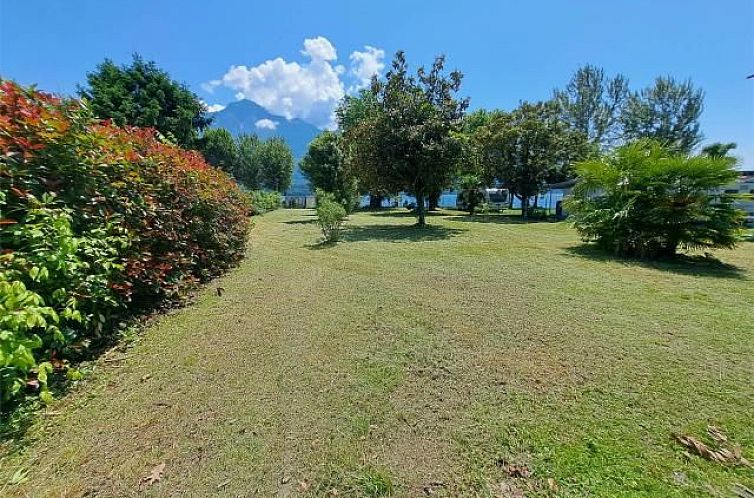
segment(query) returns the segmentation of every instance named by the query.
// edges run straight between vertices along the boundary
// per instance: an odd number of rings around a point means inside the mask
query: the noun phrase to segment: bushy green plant
[[[469,174],[461,176],[459,183],[460,189],[458,195],[458,206],[465,210],[472,216],[476,210],[484,201],[484,196],[481,190],[481,181],[478,175]]]
[[[263,214],[266,212],[278,209],[282,206],[282,197],[280,193],[276,191],[266,191],[257,190],[250,192],[251,215],[255,215]]]
[[[198,153],[186,151],[162,140],[152,129],[122,128],[94,119],[84,104],[74,100],[63,100],[4,80],[0,84],[0,313],[0,398],[7,403],[19,394],[25,380],[43,390],[50,368],[64,368],[66,359],[113,333],[113,325],[124,316],[156,306],[166,298],[175,296],[194,283],[206,279],[235,264],[244,254],[249,223],[248,214],[249,199],[226,174],[209,166]]]
[[[347,217],[347,212],[343,205],[335,200],[334,194],[327,192],[320,191],[317,191],[317,205],[316,209],[317,219],[317,223],[322,232],[325,242],[331,243],[339,240],[342,232],[343,225]]]
[[[591,241],[616,254],[651,258],[673,256],[678,249],[697,250],[713,248],[733,248],[743,215],[733,207],[733,196],[725,194],[721,187],[735,180],[737,176],[733,162],[728,159],[705,156],[690,157],[672,152],[657,142],[643,140],[617,148],[615,152],[600,159],[576,164],[576,171],[579,177],[572,197],[565,202],[577,229],[585,241]]]

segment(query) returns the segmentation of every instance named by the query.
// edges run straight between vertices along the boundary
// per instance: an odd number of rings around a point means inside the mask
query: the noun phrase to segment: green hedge
[[[26,392],[40,392],[45,399],[47,373],[67,370],[67,360],[103,340],[114,330],[113,324],[125,316],[145,311],[236,264],[244,254],[249,225],[250,200],[225,173],[208,166],[200,155],[161,141],[152,129],[120,128],[94,119],[83,102],[61,99],[4,80],[0,87],[0,309],[0,408],[9,406]]]

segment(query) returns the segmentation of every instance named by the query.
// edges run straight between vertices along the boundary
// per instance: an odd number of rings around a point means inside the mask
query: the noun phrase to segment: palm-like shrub
[[[742,219],[741,213],[733,207],[733,196],[727,195],[720,188],[736,179],[735,161],[725,157],[689,156],[673,153],[657,142],[644,140],[622,146],[613,153],[596,160],[583,162],[575,165],[579,180],[566,206],[572,214],[575,226],[583,238],[619,255],[646,257],[667,257],[676,254],[678,249],[697,250],[712,248],[732,248],[737,240],[737,232]]]

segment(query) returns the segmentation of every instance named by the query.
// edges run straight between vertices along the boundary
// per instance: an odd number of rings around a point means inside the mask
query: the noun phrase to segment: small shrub
[[[614,153],[598,160],[585,162],[575,165],[579,180],[570,199],[566,201],[566,205],[582,238],[619,255],[655,258],[673,256],[679,248],[690,250],[700,250],[712,248],[733,248],[737,242],[742,213],[733,207],[734,197],[724,193],[721,187],[734,181],[738,175],[730,158],[702,156],[691,157],[673,153],[658,143],[651,141],[639,141],[618,148]]]
[[[251,215],[258,215],[263,214],[266,212],[278,209],[282,206],[282,197],[280,193],[276,191],[269,191],[269,192],[258,190],[250,192]]]
[[[457,206],[466,211],[471,215],[473,215],[477,208],[483,203],[485,199],[481,189],[481,181],[479,177],[475,175],[463,175],[460,180],[460,190],[458,194]]]
[[[317,205],[316,209],[317,219],[317,223],[321,230],[324,237],[325,242],[331,243],[339,240],[341,233],[343,224],[347,216],[346,210],[343,205],[336,201],[332,194],[319,191],[317,193]]]

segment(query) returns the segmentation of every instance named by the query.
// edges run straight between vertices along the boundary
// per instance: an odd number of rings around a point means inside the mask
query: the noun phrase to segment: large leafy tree
[[[604,149],[614,144],[621,137],[621,113],[629,97],[628,80],[621,73],[611,78],[606,76],[603,69],[593,65],[585,65],[577,70],[564,90],[554,90],[554,100],[559,107],[561,118],[573,128],[583,133],[591,143]]]
[[[210,121],[200,100],[184,85],[173,80],[153,62],[144,60],[138,55],[134,55],[131,64],[119,66],[108,58],[92,72],[87,74],[87,86],[78,88],[80,96],[87,99],[94,114],[101,119],[110,119],[117,124],[154,128],[183,147],[194,147],[197,133],[209,125]]]
[[[552,102],[524,103],[510,113],[499,112],[486,124],[481,127],[476,136],[485,166],[490,169],[494,177],[501,181],[512,194],[521,200],[523,217],[528,218],[529,199],[539,194],[544,189],[547,182],[558,181],[569,176],[571,165],[576,161],[589,156],[592,150],[583,133],[574,130],[560,119],[557,105]]]
[[[704,155],[693,157],[672,150],[657,141],[641,140],[620,147],[615,152],[601,158],[576,164],[579,180],[567,205],[577,229],[585,240],[593,242],[615,254],[645,257],[667,257],[675,255],[678,249],[733,248],[743,215],[733,206],[734,196],[725,194],[721,187],[735,180],[738,174],[729,158]]]
[[[333,194],[334,198],[339,202],[349,211],[355,207],[357,192],[357,180],[348,167],[339,134],[329,131],[325,131],[314,139],[310,144],[306,155],[302,160],[300,165],[302,171],[313,187]]]
[[[285,140],[279,137],[274,137],[266,141],[259,143],[255,149],[252,160],[256,167],[258,172],[258,179],[259,187],[280,192],[283,192],[291,185],[294,162],[293,153]]]
[[[458,162],[463,156],[462,142],[455,135],[460,129],[468,100],[455,97],[461,86],[462,74],[456,70],[446,76],[444,56],[437,57],[429,70],[420,67],[416,76],[409,75],[405,55],[401,50],[395,54],[391,69],[386,75],[384,80],[373,80],[371,87],[372,101],[364,118],[357,124],[353,134],[358,142],[356,149],[362,159],[356,163],[366,168],[366,177],[376,182],[386,191],[406,191],[417,198],[417,225],[425,225],[425,200],[428,195],[449,185]]]
[[[372,153],[373,144],[370,140],[372,126],[379,111],[375,95],[368,89],[363,89],[355,95],[345,97],[336,111],[339,129],[341,136],[341,147],[347,167],[357,178],[360,192],[369,193],[370,203],[370,208],[376,209],[381,207],[382,199],[391,192],[387,191],[380,177],[376,154]]]
[[[259,138],[253,134],[242,134],[236,138],[237,163],[234,174],[237,180],[248,188],[254,190],[259,188],[259,166],[256,155],[256,150],[260,143]]]
[[[225,171],[235,176],[238,168],[239,156],[235,139],[228,130],[221,128],[206,130],[200,140],[198,141],[199,149],[208,163]]]
[[[630,95],[621,119],[624,129],[624,137],[629,140],[643,138],[654,139],[664,144],[672,151],[689,154],[702,138],[699,121],[703,108],[704,92],[694,87],[691,81],[678,82],[671,77],[658,77],[653,86]]]

